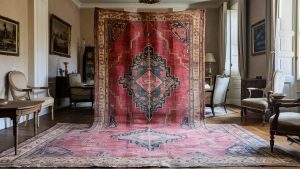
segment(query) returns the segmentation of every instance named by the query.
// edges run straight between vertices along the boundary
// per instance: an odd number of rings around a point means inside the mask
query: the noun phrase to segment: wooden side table
[[[42,106],[43,101],[9,101],[7,105],[1,106],[0,107],[0,118],[9,118],[13,120],[13,132],[15,139],[15,155],[17,155],[18,143],[18,127],[19,121],[21,116],[31,114],[29,113],[34,113],[34,137],[37,133],[37,121],[39,113],[41,109],[41,104]]]

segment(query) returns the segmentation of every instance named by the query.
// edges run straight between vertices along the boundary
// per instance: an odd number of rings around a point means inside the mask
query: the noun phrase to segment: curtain
[[[245,79],[247,77],[246,73],[247,66],[246,62],[247,52],[246,48],[247,44],[246,39],[246,0],[239,0],[238,3],[238,51],[239,57],[238,55],[239,65],[239,70],[241,78],[241,79]]]
[[[219,44],[220,48],[219,50],[220,56],[220,72],[223,72],[226,68],[225,63],[226,65],[226,57],[227,37],[227,2],[223,2],[222,6],[219,9],[220,18],[219,16],[220,20],[221,19],[219,23],[220,23],[220,42],[219,40],[220,46]],[[228,69],[227,71],[229,71]]]
[[[201,127],[204,116],[205,104],[204,94],[205,58],[205,10],[201,9],[178,12],[160,13],[140,13],[116,11],[103,9],[95,9],[95,105],[94,126],[118,126],[135,124],[148,125],[169,125],[197,127]]]
[[[266,3],[266,45],[266,49],[267,69],[267,82],[270,82],[272,79],[274,71],[275,58],[276,38],[276,33],[278,5],[278,0],[267,0]]]

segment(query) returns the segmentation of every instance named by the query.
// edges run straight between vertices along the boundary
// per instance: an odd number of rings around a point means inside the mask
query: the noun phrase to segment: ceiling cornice
[[[72,0],[75,5],[79,8],[81,8],[82,4],[79,0]]]
[[[198,2],[196,3],[192,3],[190,4],[178,2],[176,3],[162,3],[150,4],[146,4],[135,2],[114,3],[102,2],[104,3],[83,3],[79,0],[72,0],[75,5],[79,8],[96,8],[94,7],[103,8],[107,8],[116,9],[120,8],[127,9],[137,9],[141,8],[154,9],[175,9],[175,11],[180,11],[177,9],[183,10],[191,8],[218,8],[222,2],[227,0],[216,0],[208,1],[204,0],[199,2],[199,0],[189,0],[189,2]]]
[[[174,3],[170,4],[164,3],[150,4],[152,5],[147,4],[137,3],[88,3],[84,4],[81,4],[80,8],[92,8],[96,7],[103,8],[140,8],[157,9],[175,8],[182,8],[186,9],[190,7],[189,6],[188,4],[178,3]]]

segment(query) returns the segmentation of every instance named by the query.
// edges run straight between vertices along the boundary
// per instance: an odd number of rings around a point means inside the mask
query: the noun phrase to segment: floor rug
[[[196,129],[190,129],[177,126],[167,126],[155,127],[136,124],[131,126],[120,126],[97,131],[88,129],[82,125],[74,124],[57,124],[57,125],[42,133],[35,137],[20,144],[19,153],[16,157],[13,148],[1,153],[0,156],[0,167],[146,167],[210,167],[233,166],[300,166],[299,160],[281,151],[277,148],[274,153],[270,153],[269,143],[261,138],[247,131],[236,125],[207,124],[204,128]]]

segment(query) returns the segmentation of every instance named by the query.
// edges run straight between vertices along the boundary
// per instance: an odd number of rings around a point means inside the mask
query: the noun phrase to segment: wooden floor
[[[59,110],[55,111],[55,119],[53,122],[50,115],[45,115],[40,118],[40,126],[38,130],[39,133],[44,131],[53,126],[57,123],[78,123],[82,124],[84,123],[88,124],[92,124],[93,118],[93,110],[89,108],[79,108],[70,110],[69,108]],[[261,121],[260,115],[256,113],[250,113],[249,111],[246,121],[241,125],[240,118],[240,114],[238,113],[229,114],[224,116],[215,117],[211,117],[206,119],[206,123],[219,124],[238,124],[249,131],[261,137],[266,140],[269,140],[269,125],[262,126]],[[14,140],[12,128],[0,130],[0,152],[5,150],[14,146]],[[284,150],[296,156],[300,156],[300,146],[295,144],[290,145],[290,144],[285,137],[275,136],[275,145],[280,144]],[[21,123],[19,129],[19,137],[20,143],[32,137],[33,135],[33,124],[31,120],[25,128]],[[283,169],[288,167],[223,167],[217,169],[236,169],[238,168],[243,169],[245,168],[258,169],[262,168],[267,169]],[[239,109],[235,108],[230,108],[236,112],[239,112]],[[294,166],[290,168],[295,168]]]

